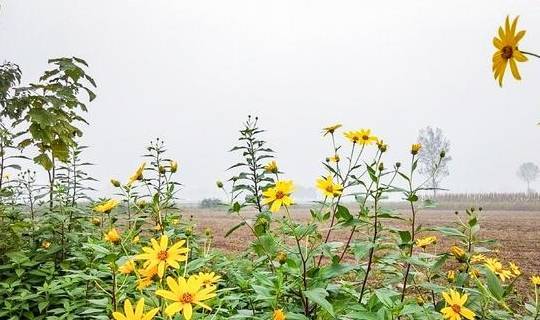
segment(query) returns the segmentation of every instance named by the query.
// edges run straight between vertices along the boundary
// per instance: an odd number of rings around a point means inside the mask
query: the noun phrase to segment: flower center
[[[333,193],[334,192],[333,188],[334,187],[330,185],[328,186],[327,186],[325,190],[330,193]]]
[[[451,307],[454,312],[459,314],[461,310],[461,306],[456,304],[452,305]]]
[[[513,57],[513,48],[510,46],[507,46],[503,47],[501,51],[502,51],[502,57],[505,59],[509,59]]]
[[[168,256],[168,252],[164,250],[158,252],[157,256],[159,260],[166,260]]]
[[[189,293],[185,293],[183,294],[181,299],[183,303],[191,303],[193,300],[193,296]]]
[[[286,195],[281,191],[277,191],[275,197],[277,199],[281,199]]]
[[[363,134],[362,139],[366,141],[369,140],[369,136],[368,135],[364,135]]]

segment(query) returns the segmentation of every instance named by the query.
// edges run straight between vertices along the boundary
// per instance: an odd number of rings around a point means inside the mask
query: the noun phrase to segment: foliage
[[[216,198],[206,198],[202,200],[201,201],[199,205],[200,208],[216,208],[221,206],[222,204],[221,200]]]

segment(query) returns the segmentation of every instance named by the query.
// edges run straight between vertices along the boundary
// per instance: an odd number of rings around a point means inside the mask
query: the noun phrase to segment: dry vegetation
[[[531,274],[540,269],[540,211],[488,211],[482,215],[480,222],[482,226],[482,237],[498,240],[496,247],[500,250],[499,255],[503,260],[514,261],[521,266],[526,274]],[[239,222],[239,218],[226,212],[225,210],[195,209],[190,208],[185,211],[187,216],[192,215],[197,227],[202,230],[209,228],[213,231],[215,238],[214,246],[229,252],[243,252],[254,238],[247,228],[242,228],[233,233],[229,237],[225,238],[227,231]],[[428,226],[450,225],[456,221],[454,211],[448,210],[436,210],[432,209],[421,211],[418,217],[421,225]],[[302,221],[309,219],[309,210],[304,208],[295,208],[291,212],[294,217]],[[442,241],[434,249],[438,252],[447,251],[451,243]],[[334,240],[344,241],[347,235],[343,232],[337,231],[334,235]],[[403,210],[405,219],[409,217],[407,211]],[[528,283],[528,277],[521,280]]]

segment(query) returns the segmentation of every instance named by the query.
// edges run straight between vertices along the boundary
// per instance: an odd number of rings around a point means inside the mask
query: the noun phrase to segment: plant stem
[[[534,53],[523,51],[520,50],[521,53],[524,54],[536,57],[536,58],[540,58],[540,55]]]

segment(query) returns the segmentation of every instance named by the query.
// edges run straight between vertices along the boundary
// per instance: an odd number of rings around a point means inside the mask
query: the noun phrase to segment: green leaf
[[[239,228],[247,224],[245,223],[247,222],[243,221],[233,227],[227,231],[227,233],[223,236],[226,238],[235,231]]]
[[[493,296],[498,300],[500,300],[503,296],[504,291],[497,277],[491,270],[487,269],[486,272],[486,277],[487,281],[488,289]]]
[[[327,301],[326,298],[329,294],[328,293],[325,289],[321,288],[316,288],[314,289],[308,290],[303,292],[306,297],[310,300],[318,305],[326,311],[331,315],[334,316],[334,311],[332,305]]]

